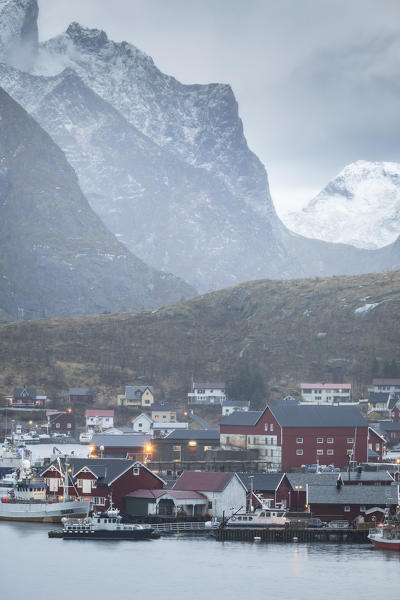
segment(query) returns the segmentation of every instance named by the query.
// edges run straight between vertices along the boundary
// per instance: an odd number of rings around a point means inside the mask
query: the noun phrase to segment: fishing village
[[[95,391],[85,388],[69,388],[64,410],[51,408],[51,400],[29,387],[16,388],[6,400],[1,412],[3,444],[0,456],[0,520],[9,520],[61,524],[61,528],[49,530],[48,536],[69,539],[141,539],[175,535],[207,535],[218,541],[371,543],[399,551],[400,500],[399,496],[400,454],[395,451],[400,439],[400,379],[374,379],[365,400],[354,401],[350,383],[301,383],[297,394],[275,399],[259,410],[251,410],[250,403],[230,400],[222,382],[194,382],[184,402],[157,402],[153,385],[129,385],[115,398],[115,407],[97,408]]]

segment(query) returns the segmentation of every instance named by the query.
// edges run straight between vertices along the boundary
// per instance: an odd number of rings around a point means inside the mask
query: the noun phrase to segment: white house
[[[400,393],[400,378],[377,378],[373,380],[373,387],[372,391],[376,393],[380,393],[384,392],[389,393]]]
[[[145,413],[142,413],[132,420],[132,427],[133,431],[138,432],[150,433],[154,437],[164,437],[174,430],[179,429],[188,429],[188,422],[178,422],[174,421],[168,422],[159,422],[154,420]]]
[[[114,410],[96,409],[88,409],[85,411],[86,429],[88,431],[103,431],[110,428],[114,427]]]
[[[237,411],[244,412],[249,412],[250,402],[248,401],[234,401],[227,399],[222,403],[222,415],[227,416]]]
[[[210,472],[184,471],[173,486],[173,490],[190,491],[194,491],[202,494],[207,497],[208,503],[208,512],[211,516],[219,518],[228,517],[234,512],[242,508],[246,510],[246,488],[236,473],[218,472]]]
[[[193,382],[192,386],[192,390],[188,395],[188,400],[189,404],[222,404],[226,399],[225,388],[225,384],[223,383],[202,382],[198,383]]]
[[[301,390],[302,402],[306,403],[321,404],[332,404],[342,402],[351,402],[351,384],[345,383],[301,383],[300,386]]]

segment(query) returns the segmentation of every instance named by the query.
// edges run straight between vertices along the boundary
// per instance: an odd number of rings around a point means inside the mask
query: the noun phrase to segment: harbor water
[[[149,541],[117,541],[111,542],[52,539],[46,534],[55,524],[15,523],[1,521],[0,526],[0,546],[1,550],[0,573],[1,597],[17,600],[40,600],[54,595],[59,600],[69,600],[73,597],[105,600],[135,597],[148,600],[159,598],[166,600],[203,600],[207,598],[222,600],[271,597],[280,600],[336,600],[340,597],[353,600],[371,600],[381,596],[398,600],[400,587],[400,553],[374,550],[369,544],[356,545],[329,543],[300,544],[296,543],[217,542],[214,538],[188,537],[182,534]],[[34,460],[40,457],[53,457],[53,445],[32,446]],[[75,456],[87,456],[88,446],[62,445],[59,449],[66,454],[73,452]]]
[[[47,533],[51,526],[40,524],[0,522],[1,549],[0,578],[3,598],[39,600],[54,595],[59,600],[69,600],[73,597],[106,600],[113,598],[128,598],[180,600],[209,598],[223,600],[270,597],[285,600],[336,600],[340,597],[345,599],[366,600],[382,597],[398,599],[400,586],[400,554],[374,550],[369,545],[305,544],[218,542],[211,538],[202,538],[177,536],[148,541],[109,542],[48,539]]]

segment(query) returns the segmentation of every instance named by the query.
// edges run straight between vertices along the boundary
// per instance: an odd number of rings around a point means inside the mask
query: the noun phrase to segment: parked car
[[[350,525],[348,521],[344,520],[333,520],[328,523],[328,527],[330,528],[334,528],[338,529],[343,528],[350,528]]]
[[[307,525],[308,528],[321,528],[326,526],[328,524],[327,523],[318,518],[313,518],[308,520]]]

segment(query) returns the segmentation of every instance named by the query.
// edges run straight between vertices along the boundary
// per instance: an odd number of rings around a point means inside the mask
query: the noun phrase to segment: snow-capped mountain
[[[37,0],[0,0],[0,60],[4,60],[9,64],[16,66],[22,69],[28,69],[32,68],[36,57],[38,45],[38,29],[37,25],[38,9]]]
[[[331,242],[340,242],[362,248],[379,248],[394,242],[400,234],[400,164],[391,162],[376,162],[358,161],[348,165],[301,211],[288,214],[284,220],[288,227],[301,234],[311,238],[316,238]]]

